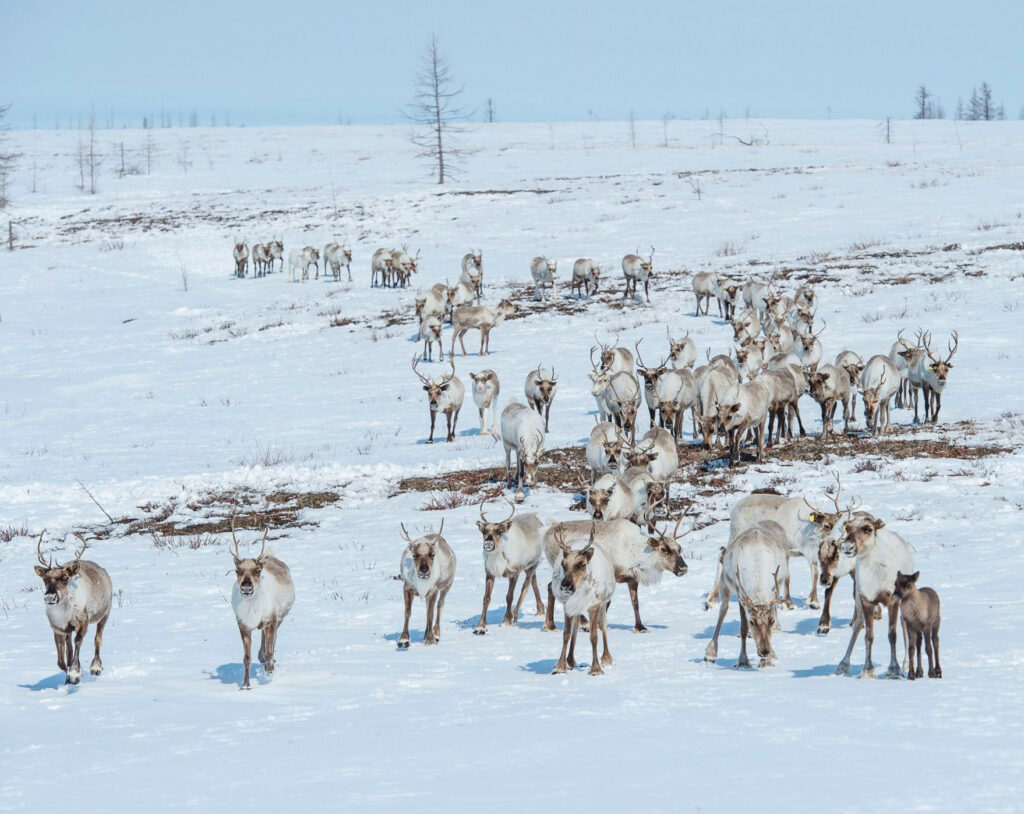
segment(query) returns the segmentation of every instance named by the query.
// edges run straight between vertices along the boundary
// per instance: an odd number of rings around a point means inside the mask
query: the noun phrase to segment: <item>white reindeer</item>
[[[503,626],[516,626],[521,607],[528,590],[532,586],[536,602],[537,616],[545,616],[545,606],[542,600],[536,576],[536,571],[542,555],[543,524],[537,514],[527,514],[515,517],[515,505],[510,502],[512,510],[509,516],[498,522],[490,521],[485,517],[483,501],[480,510],[480,520],[477,525],[482,535],[485,573],[485,589],[480,619],[473,631],[475,635],[484,635],[487,629],[487,613],[495,579],[505,578],[509,580]],[[519,598],[513,611],[512,603],[518,578],[521,574],[525,577]]]
[[[233,556],[236,578],[232,591],[232,605],[243,644],[243,661],[244,675],[241,690],[250,690],[251,640],[253,630],[260,630],[261,638],[258,658],[268,676],[273,673],[275,666],[274,656],[278,630],[294,603],[295,595],[294,585],[287,565],[264,549],[269,530],[264,533],[260,553],[254,558],[241,558],[232,517],[231,531],[234,545]]]
[[[427,395],[430,414],[430,432],[427,443],[432,445],[436,419],[439,412],[445,415],[447,424],[447,442],[454,442],[458,417],[463,402],[465,390],[463,384],[455,375],[455,366],[450,356],[451,374],[442,376],[440,380],[427,378],[418,372],[417,367],[421,359],[421,356],[413,356],[412,368],[420,380]]]
[[[622,260],[622,268],[625,280],[623,299],[629,297],[636,298],[638,285],[643,283],[645,294],[645,301],[650,302],[649,291],[649,282],[653,274],[653,256],[656,250],[651,245],[651,253],[647,260],[639,256],[639,250],[634,254],[626,254]]]
[[[584,295],[588,300],[593,293],[597,293],[600,277],[600,266],[592,258],[579,258],[574,262],[571,286],[571,294],[575,293],[581,299]]]
[[[532,260],[530,269],[535,288],[534,299],[546,301],[545,287],[550,288],[552,299],[558,300],[557,281],[557,261],[552,261],[544,257],[536,257]]]
[[[428,361],[433,361],[432,354],[433,344],[437,345],[439,354],[438,361],[444,361],[442,339],[442,321],[435,315],[432,314],[423,318],[419,325],[419,339],[423,341],[424,345],[423,357]]]
[[[79,684],[81,674],[80,649],[90,624],[95,624],[94,657],[89,668],[92,675],[100,675],[103,667],[100,654],[104,628],[109,618],[112,600],[112,585],[108,572],[95,562],[81,559],[87,547],[86,541],[81,539],[82,547],[71,561],[64,564],[44,560],[41,549],[45,529],[37,540],[37,556],[39,563],[34,569],[44,584],[43,599],[56,648],[58,668],[66,673],[65,684]]]
[[[778,523],[769,520],[759,522],[749,527],[730,540],[721,557],[721,579],[719,583],[719,614],[712,640],[706,648],[705,661],[713,664],[718,654],[718,640],[732,594],[736,593],[739,601],[741,647],[737,667],[751,667],[746,650],[748,632],[752,627],[754,641],[760,660],[759,667],[772,666],[776,656],[771,644],[771,633],[776,620],[776,608],[780,595],[780,585],[788,579],[788,556],[784,530]]]
[[[343,264],[347,270],[348,278],[348,282],[352,282],[351,269],[352,252],[350,248],[336,242],[330,242],[325,245],[323,252],[323,260],[325,276],[329,267],[336,282],[340,280],[340,270]],[[319,272],[316,273],[318,278]]]
[[[488,410],[496,406],[496,401],[500,391],[500,380],[493,370],[487,369],[477,373],[470,373],[472,394],[474,402],[478,408],[481,424],[480,431],[481,435],[487,432],[487,424]]]
[[[869,359],[862,374],[860,383],[866,426],[869,432],[887,431],[890,425],[890,400],[899,388],[900,384],[899,372],[887,356],[875,355]]]
[[[507,318],[513,315],[517,309],[508,299],[504,299],[496,306],[476,306],[464,305],[454,310],[452,320],[453,331],[452,335],[451,354],[454,355],[454,349],[456,338],[459,342],[465,357],[466,353],[463,337],[470,329],[479,329],[481,337],[481,342],[479,355],[489,355],[489,344],[490,332]]]
[[[289,265],[291,278],[291,282],[299,282],[300,276],[302,281],[308,280],[309,276],[308,272],[310,264],[315,267],[319,272],[319,250],[311,246],[306,246],[300,250],[294,249],[289,253]]]
[[[385,248],[379,248],[373,254],[371,258],[371,287],[379,286],[384,287],[390,285],[394,267],[393,250]]]
[[[682,339],[677,340],[672,337],[666,326],[666,333],[670,348],[667,363],[673,369],[693,368],[697,357],[697,347],[695,341],[689,337],[689,330]]]
[[[407,649],[410,645],[409,625],[414,597],[423,596],[426,606],[426,627],[424,635],[424,645],[436,645],[441,639],[441,617],[446,596],[453,583],[456,565],[456,556],[442,535],[443,519],[438,533],[425,535],[413,541],[402,524],[402,535],[407,544],[403,552],[400,564],[400,572],[404,586],[404,626],[397,643],[398,649]]]
[[[460,282],[469,285],[474,291],[477,303],[479,303],[483,293],[482,276],[483,278],[482,249],[475,252],[470,252],[463,256],[461,264],[461,271]]]
[[[808,376],[810,395],[821,406],[823,438],[834,433],[834,418],[838,402],[843,404],[844,433],[848,432],[853,413],[851,409],[851,388],[847,371],[831,364],[826,364]]]
[[[627,468],[624,459],[628,449],[628,444],[623,437],[620,429],[613,423],[609,421],[601,421],[591,431],[586,449],[586,459],[591,471],[591,484],[599,476],[610,473],[617,473]]]
[[[902,673],[896,654],[896,624],[900,602],[893,596],[898,572],[911,573],[915,570],[913,554],[905,539],[885,527],[884,521],[867,512],[848,512],[845,525],[846,536],[842,544],[843,553],[856,559],[854,575],[856,590],[861,609],[855,624],[847,650],[836,671],[841,676],[849,673],[851,656],[861,629],[865,627],[865,660],[861,678],[870,678],[876,675],[871,655],[874,636],[873,627],[876,606],[885,606],[889,614],[888,625],[890,652],[890,662],[887,672],[887,678],[902,678]],[[905,621],[903,627],[905,650],[907,641]]]
[[[709,308],[711,299],[716,297],[719,285],[719,279],[716,273],[710,272],[697,272],[692,279],[692,286],[696,299],[696,305],[695,316],[709,315]],[[718,300],[720,313],[722,317],[721,300]]]
[[[524,386],[526,403],[544,417],[544,432],[549,432],[549,418],[551,406],[557,391],[557,385],[558,381],[553,366],[550,370],[539,366],[528,373]]]
[[[516,481],[517,486],[516,499],[521,502],[525,497],[524,485],[532,487],[536,485],[536,474],[543,451],[543,445],[545,436],[543,423],[539,415],[527,406],[516,402],[512,402],[503,409],[501,416],[501,434],[506,456],[506,483],[510,482],[512,452],[516,454]]]
[[[247,273],[248,264],[250,253],[245,241],[236,241],[233,252],[233,256],[235,263],[235,276],[243,279]]]

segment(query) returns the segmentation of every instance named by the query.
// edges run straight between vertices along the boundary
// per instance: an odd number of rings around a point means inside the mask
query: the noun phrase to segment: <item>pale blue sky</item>
[[[1020,40],[1024,22],[1024,3],[876,0],[755,2],[532,2],[327,2],[323,0],[178,0],[172,3],[114,0],[0,0],[0,102],[13,101],[12,121],[48,127],[95,104],[98,118],[138,123],[144,114],[198,110],[202,125],[229,112],[232,123],[263,124],[335,123],[341,115],[355,123],[400,122],[400,107],[409,100],[412,74],[424,44],[434,30],[466,92],[467,104],[482,111],[487,96],[493,97],[499,121],[585,120],[589,110],[602,119],[624,119],[632,107],[639,118],[655,118],[667,111],[693,119],[722,109],[733,116],[800,117],[861,117],[910,116],[916,84],[923,82],[941,98],[949,115],[974,86],[987,79],[1010,118],[1017,118],[1024,101],[1024,60]]]

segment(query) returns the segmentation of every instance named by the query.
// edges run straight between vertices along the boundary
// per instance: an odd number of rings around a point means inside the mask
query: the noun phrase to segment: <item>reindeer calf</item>
[[[921,571],[908,575],[897,572],[896,585],[893,598],[900,601],[900,610],[905,632],[908,661],[908,680],[924,677],[921,661],[921,645],[923,640],[928,659],[928,678],[943,678],[939,658],[940,601],[936,592],[928,587],[917,589],[916,584]]]

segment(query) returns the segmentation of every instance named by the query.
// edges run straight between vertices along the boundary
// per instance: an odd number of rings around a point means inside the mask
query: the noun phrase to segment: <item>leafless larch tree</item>
[[[429,160],[436,169],[438,183],[442,184],[454,176],[464,152],[459,149],[453,137],[466,129],[458,124],[467,120],[473,113],[458,105],[463,86],[456,86],[447,58],[440,52],[436,35],[432,36],[422,56],[420,65],[414,78],[414,97],[404,114],[415,126],[411,139],[419,149],[418,157]]]

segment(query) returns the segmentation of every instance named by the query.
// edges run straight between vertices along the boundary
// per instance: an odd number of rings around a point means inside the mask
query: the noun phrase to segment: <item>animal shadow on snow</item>
[[[521,613],[517,626],[526,629],[540,629],[543,625],[543,617],[535,616],[530,612]],[[505,613],[504,608],[490,609],[487,618],[488,627],[501,628]],[[460,629],[474,629],[480,621],[480,615],[478,614],[462,620],[457,623]],[[532,618],[537,621],[527,621]],[[521,588],[517,584],[517,591]]]
[[[553,658],[549,659],[544,659],[528,663],[519,667],[519,670],[541,675],[550,675],[554,668],[557,660]],[[577,663],[577,671],[581,664]]]
[[[241,686],[244,676],[244,668],[241,662],[223,664],[217,667],[214,672],[203,671],[212,680],[216,680],[225,685]],[[254,681],[261,685],[270,683],[270,679],[254,659],[253,663],[250,668],[250,682]]]
[[[68,692],[76,692],[82,684],[76,685],[65,684],[65,673],[61,672],[57,672],[32,684],[21,684],[19,687],[35,692],[52,689],[56,690],[61,688],[67,686]],[[87,674],[82,676],[81,682],[87,682]]]
[[[805,669],[794,669],[790,671],[793,678],[807,678],[821,676],[831,676],[835,674],[836,664],[827,664]]]
[[[801,635],[817,635],[818,623],[818,617],[802,619],[798,621],[793,631]],[[848,630],[849,618],[833,617],[831,621],[831,632],[827,635],[832,636],[837,633],[842,637],[842,631]]]

